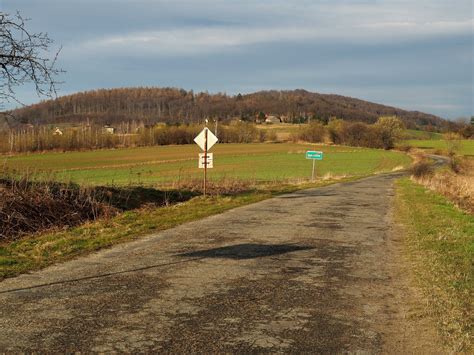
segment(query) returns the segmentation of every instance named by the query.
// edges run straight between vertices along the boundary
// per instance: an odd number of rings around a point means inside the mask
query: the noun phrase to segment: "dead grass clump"
[[[412,146],[408,144],[401,144],[396,147],[399,151],[406,152],[410,152],[412,150]]]
[[[474,161],[472,160],[457,158],[454,170],[450,163],[450,170],[441,170],[434,173],[417,175],[413,174],[413,179],[417,182],[432,190],[442,194],[454,203],[460,208],[474,215]]]
[[[414,163],[412,167],[411,168],[411,174],[415,179],[422,178],[428,176],[432,176],[434,173],[434,171],[432,163],[425,159],[423,159]]]
[[[219,180],[212,180],[207,182],[207,193],[210,195],[234,195],[255,190],[256,186],[256,181],[230,178],[224,178]],[[188,191],[194,193],[203,193],[203,179],[181,179],[171,184],[171,189],[179,191]]]

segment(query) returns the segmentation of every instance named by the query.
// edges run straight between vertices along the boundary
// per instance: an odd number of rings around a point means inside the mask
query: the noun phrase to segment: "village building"
[[[106,124],[103,128],[103,133],[108,134],[115,134],[116,130],[114,127],[107,125]]]
[[[281,123],[281,119],[279,117],[272,115],[268,116],[267,116],[265,120],[265,123],[270,124],[272,124]]]

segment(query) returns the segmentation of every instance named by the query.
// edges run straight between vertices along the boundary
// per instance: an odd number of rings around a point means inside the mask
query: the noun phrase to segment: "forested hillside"
[[[408,127],[429,126],[441,127],[448,124],[447,121],[433,115],[412,111],[408,111],[343,96],[312,93],[304,90],[284,91],[261,91],[253,94],[231,96],[221,93],[216,94],[200,93],[173,88],[142,88],[102,89],[74,94],[43,102],[13,111],[15,122],[38,124],[77,123],[90,120],[97,124],[114,124],[125,121],[140,120],[146,123],[166,122],[171,123],[182,122],[187,123],[200,121],[206,117],[224,120],[238,117],[243,120],[253,121],[261,113],[280,116],[284,122],[303,122],[309,118],[323,121],[335,116],[347,120],[374,123],[378,117],[386,115],[395,115],[401,118]]]

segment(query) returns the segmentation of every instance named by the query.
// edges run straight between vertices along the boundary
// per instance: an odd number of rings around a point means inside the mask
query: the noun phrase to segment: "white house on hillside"
[[[265,124],[266,123],[270,124],[281,123],[281,119],[279,117],[271,115],[272,116],[267,116],[265,120]]]

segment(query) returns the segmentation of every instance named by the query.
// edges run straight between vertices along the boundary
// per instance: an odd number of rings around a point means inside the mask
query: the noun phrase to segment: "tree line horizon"
[[[349,121],[355,121],[373,124],[382,116],[398,116],[407,128],[434,130],[454,130],[458,128],[456,123],[433,115],[415,111],[409,111],[340,95],[314,93],[302,89],[276,91],[278,90],[263,91],[247,94],[228,95],[224,93],[210,94],[206,92],[193,93],[194,91],[175,88],[137,87],[133,88],[99,89],[64,96],[9,111],[7,120],[9,129],[26,124],[38,125],[68,123],[79,124],[86,122],[93,122],[99,125],[111,125],[134,121],[141,121],[146,124],[166,123],[170,124],[183,123],[199,123],[208,118],[225,122],[236,119],[249,122],[257,121],[266,115],[274,115],[280,117],[285,123],[305,123],[315,120],[325,124],[333,117]]]

